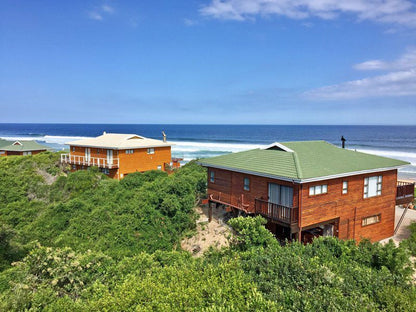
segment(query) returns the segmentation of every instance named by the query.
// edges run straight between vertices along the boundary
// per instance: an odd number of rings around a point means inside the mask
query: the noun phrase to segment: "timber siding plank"
[[[304,227],[339,217],[340,221],[338,237],[345,239],[355,239],[358,241],[365,238],[376,241],[393,236],[394,226],[395,196],[397,176],[397,170],[391,170],[382,172],[355,176],[312,183],[305,184],[302,198],[301,217],[301,226]],[[383,175],[382,190],[382,195],[369,198],[363,198],[364,188],[364,178],[378,175]],[[309,196],[309,186],[320,184],[328,183],[328,193],[324,195]],[[381,213],[381,222],[363,227],[361,219]],[[348,181],[348,194],[342,194],[342,181]]]

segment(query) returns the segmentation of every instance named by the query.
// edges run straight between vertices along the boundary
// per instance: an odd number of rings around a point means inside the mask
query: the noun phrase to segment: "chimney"
[[[167,143],[166,142],[166,135],[164,131],[162,131],[163,138],[163,142]]]
[[[345,146],[345,143],[346,139],[342,136],[341,139],[342,143],[342,147],[344,150]]]

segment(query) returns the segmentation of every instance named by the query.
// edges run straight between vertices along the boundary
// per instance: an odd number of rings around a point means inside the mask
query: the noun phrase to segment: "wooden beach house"
[[[23,141],[23,140],[13,142],[4,140],[0,140],[0,156],[12,156],[19,155],[23,156],[28,155],[33,155],[49,150],[49,147],[44,146],[40,144],[33,140],[27,140]]]
[[[166,137],[162,140],[158,140],[147,138],[134,134],[126,134],[108,133],[104,132],[101,136],[74,141],[66,143],[70,148],[70,153],[61,155],[61,163],[70,164],[73,171],[83,169],[93,166],[99,167],[100,171],[112,178],[120,179],[133,172],[142,172],[152,170],[158,170],[169,171],[180,166],[179,159],[172,159],[171,154],[171,148],[172,144],[166,141]]]
[[[225,207],[236,212],[263,216],[268,220],[267,227],[280,239],[298,239],[307,242],[316,236],[335,236],[341,239],[354,239],[358,241],[365,238],[376,241],[393,236],[395,221],[395,205],[413,202],[414,184],[397,182],[397,169],[408,164],[407,162],[339,148],[324,141],[306,141],[298,142],[274,143],[264,149],[257,149],[199,160],[201,164],[208,168],[208,194],[211,207]]]

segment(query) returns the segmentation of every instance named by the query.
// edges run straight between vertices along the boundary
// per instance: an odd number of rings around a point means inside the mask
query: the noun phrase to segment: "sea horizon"
[[[410,162],[412,164],[399,169],[400,179],[416,180],[416,126],[394,125],[266,125],[244,124],[128,124],[84,123],[0,123],[0,138],[12,140],[35,140],[48,146],[57,151],[65,150],[69,147],[65,143],[72,140],[98,136],[104,132],[127,133],[133,133],[156,139],[162,139],[162,131],[166,132],[169,141],[173,143],[172,152],[173,157],[183,158],[185,163],[193,159],[217,156],[228,153],[263,147],[275,142],[314,140],[324,140],[338,146],[342,145],[340,139],[342,135],[347,139],[346,148],[386,157],[394,158]]]

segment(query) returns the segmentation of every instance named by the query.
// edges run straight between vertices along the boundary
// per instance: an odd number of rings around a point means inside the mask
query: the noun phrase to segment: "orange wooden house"
[[[262,215],[268,220],[267,227],[280,239],[297,239],[307,242],[316,236],[334,236],[344,239],[354,239],[358,241],[364,238],[376,241],[393,236],[395,223],[395,205],[413,202],[414,184],[397,182],[397,169],[410,163],[398,160],[367,154],[340,148],[323,141],[296,142],[275,143],[263,149],[257,149],[199,160],[200,164],[208,168],[208,197],[211,207],[224,207],[235,212],[243,212],[250,215]]]
[[[171,148],[172,144],[166,141],[166,135],[163,140],[158,140],[147,138],[134,134],[124,134],[108,133],[104,132],[101,136],[74,141],[66,143],[70,148],[70,153],[61,155],[61,163],[70,164],[73,171],[83,169],[93,166],[99,167],[100,171],[112,178],[117,179],[121,179],[130,173],[137,172],[142,172],[152,170],[158,170],[169,171],[180,166],[179,159],[172,159],[171,154]]]

